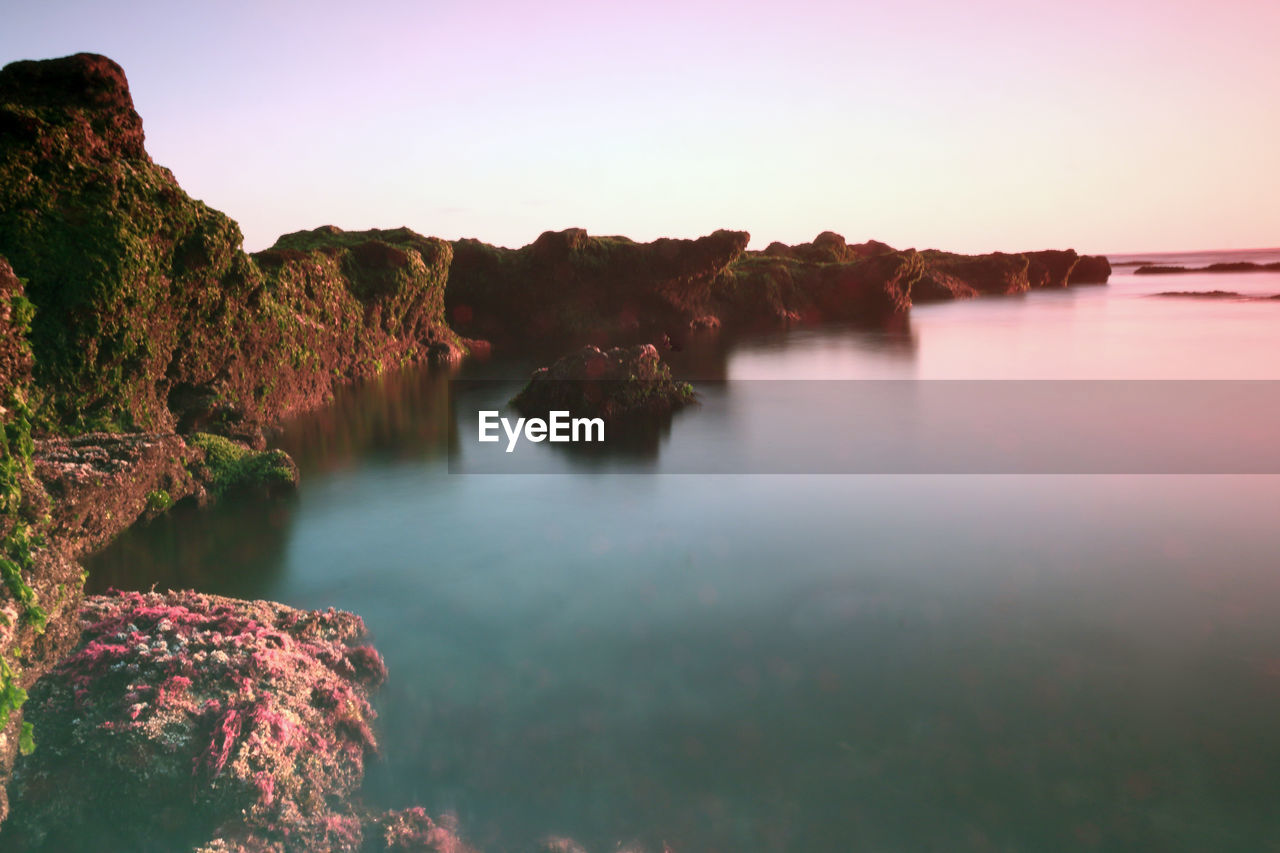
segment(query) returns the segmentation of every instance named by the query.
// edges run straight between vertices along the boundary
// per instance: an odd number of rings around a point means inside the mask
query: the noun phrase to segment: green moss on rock
[[[251,437],[260,425],[327,400],[335,381],[375,373],[394,363],[455,356],[461,348],[443,318],[444,288],[451,257],[448,244],[403,230],[350,233],[330,228],[290,235],[256,260],[241,251],[241,231],[232,220],[184,193],[168,170],[153,163],[143,148],[142,128],[120,67],[104,57],[82,54],[57,60],[13,63],[0,71],[0,249],[28,282],[28,297],[37,307],[30,338],[35,357],[34,406],[40,427],[51,432],[200,429]]]
[[[205,483],[211,497],[218,498],[232,491],[257,490],[272,493],[295,486],[298,478],[297,468],[290,457],[282,450],[256,451],[222,436],[197,432],[188,438],[189,444],[203,451],[204,460],[196,465],[196,473]]]

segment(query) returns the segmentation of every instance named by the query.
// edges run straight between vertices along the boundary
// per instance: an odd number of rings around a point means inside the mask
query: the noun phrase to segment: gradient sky
[[[1280,245],[1280,3],[1273,0],[896,0],[892,2],[522,2],[98,2],[1,0],[0,63],[89,51],[107,54],[125,67],[154,160],[171,168],[187,191],[240,221],[250,251],[266,247],[281,233],[331,223],[346,228],[409,226],[426,234],[522,246],[545,230],[576,226],[643,239],[704,234],[723,226],[751,231],[754,246],[806,240],[825,228],[897,245],[975,251],[1061,247],[1116,252]]]

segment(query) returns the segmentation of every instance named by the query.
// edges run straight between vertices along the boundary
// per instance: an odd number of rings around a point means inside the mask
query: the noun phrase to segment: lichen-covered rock
[[[655,346],[647,344],[603,351],[592,344],[561,358],[550,366],[538,369],[527,384],[511,402],[513,407],[526,416],[546,417],[550,411],[568,411],[572,417],[599,417],[606,422],[654,420],[664,418],[695,400],[695,392],[690,384],[673,380],[668,366],[662,362]]]
[[[709,312],[712,281],[745,250],[750,236],[744,232],[722,230],[696,240],[662,239],[642,245],[624,237],[591,237],[581,228],[543,234],[532,244],[516,250],[496,247],[469,239],[454,242],[446,300],[448,319],[460,334],[505,345],[545,342],[612,342],[647,334],[681,333]]]
[[[332,228],[291,236],[256,261],[241,250],[241,231],[232,220],[185,194],[169,171],[151,162],[122,69],[106,57],[82,54],[55,60],[13,63],[0,71],[0,249],[27,283],[27,296],[36,306],[31,336],[42,425],[58,432],[200,429],[251,438],[255,427],[327,400],[335,381],[378,372],[385,366],[454,353],[458,345],[443,318],[443,292],[450,259],[449,246],[403,230],[349,235]]]
[[[29,712],[40,733],[40,749],[17,765],[12,793],[16,807],[1,836],[8,848],[135,850],[188,849],[216,837],[231,840],[255,837],[289,850],[359,850],[362,821],[341,807],[361,781],[365,755],[375,747],[368,693],[386,677],[380,656],[360,642],[365,630],[359,617],[338,611],[306,612],[270,602],[248,602],[182,591],[178,593],[121,593],[87,598],[81,613],[83,633],[75,651],[33,689]]]

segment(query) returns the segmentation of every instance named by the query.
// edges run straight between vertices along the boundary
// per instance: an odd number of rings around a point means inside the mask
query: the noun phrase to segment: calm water
[[[1280,294],[1280,274],[1138,277],[1120,267],[1109,286],[921,307],[895,329],[836,329],[699,345],[675,356],[677,374],[729,382],[634,457],[571,465],[567,475],[451,475],[447,377],[416,372],[345,392],[331,409],[291,424],[279,441],[299,460],[304,482],[296,499],[266,504],[249,501],[174,515],[128,534],[90,564],[92,586],[180,586],[362,613],[392,674],[377,700],[383,756],[369,767],[365,795],[376,804],[455,812],[467,837],[485,850],[522,850],[547,833],[570,835],[597,852],[631,841],[683,851],[1280,850],[1280,534],[1280,478],[1269,476],[783,476],[647,475],[669,449],[691,441],[714,454],[755,418],[787,419],[786,409],[760,405],[749,379],[915,378],[1060,379],[1280,379],[1280,302],[1154,299],[1157,290],[1232,290]],[[531,364],[469,365],[464,376],[520,378]],[[1191,259],[1143,255],[1170,264],[1243,258],[1201,254]]]

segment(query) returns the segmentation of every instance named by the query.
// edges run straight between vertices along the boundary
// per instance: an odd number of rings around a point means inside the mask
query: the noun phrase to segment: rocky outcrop
[[[638,337],[681,333],[709,313],[712,282],[745,250],[750,235],[739,231],[719,231],[695,240],[660,239],[651,243],[637,243],[624,237],[590,237],[582,228],[542,234],[535,242],[517,250],[500,248],[469,239],[454,242],[446,299],[447,315],[455,330],[466,337],[487,339],[500,346],[618,341]]]
[[[1081,256],[1069,275],[1068,283],[1072,285],[1081,284],[1107,284],[1112,270],[1110,260],[1104,256],[1087,256]]]
[[[1028,260],[1028,281],[1030,289],[1055,288],[1068,287],[1070,275],[1079,261],[1079,255],[1073,250],[1067,250],[1046,250],[1023,253]]]
[[[919,300],[931,299],[966,298],[973,295],[1006,295],[1026,292],[1032,286],[1029,274],[1030,263],[1025,255],[999,252],[982,255],[965,255],[929,250],[922,253],[928,270],[917,295]]]
[[[1104,257],[1081,257],[1073,250],[1048,250],[1015,254],[963,255],[932,250],[899,250],[875,240],[849,245],[840,234],[825,231],[809,243],[788,246],[774,242],[762,252],[748,252],[719,279],[717,292],[726,318],[758,325],[773,318],[775,322],[842,320],[876,320],[906,311],[912,304],[996,294],[1003,295],[1107,279],[1111,268]]]
[[[746,254],[717,279],[714,291],[714,308],[726,323],[741,327],[755,327],[794,322],[816,323],[828,321],[877,320],[910,308],[912,288],[925,270],[916,252],[884,252],[859,255],[840,238],[827,232],[812,243],[790,248],[785,253],[778,250]]]
[[[998,252],[981,255],[964,255],[931,250],[923,252],[927,270],[914,291],[915,302],[921,302],[973,297],[979,295],[1010,295],[1036,289],[1057,288],[1086,283],[1106,283],[1110,274],[1110,265],[1104,256],[1079,256],[1073,249],[1036,251],[1016,254]]]
[[[640,345],[603,351],[591,344],[535,372],[528,383],[510,403],[525,416],[546,418],[552,410],[568,411],[572,417],[598,417],[609,423],[661,420],[694,401],[695,393],[688,383],[674,381],[668,366],[661,361],[657,349],[652,345]]]
[[[203,428],[252,437],[255,427],[326,400],[334,382],[406,361],[454,355],[457,343],[443,318],[443,291],[449,265],[449,247],[403,230],[352,235],[330,229],[289,237],[257,261],[242,252],[240,228],[226,216],[185,195],[169,171],[151,162],[143,146],[143,131],[120,67],[104,57],[82,54],[57,60],[15,63],[0,71],[0,251],[27,282],[27,296],[36,306],[30,339],[35,357],[35,382],[43,393],[39,421],[64,431]]]
[[[36,717],[41,747],[19,765],[12,792],[17,808],[2,834],[7,848],[78,850],[91,838],[96,849],[173,850],[222,837],[221,849],[272,849],[244,843],[251,837],[297,850],[359,850],[362,820],[346,804],[362,778],[364,755],[376,748],[368,693],[386,677],[380,655],[360,642],[365,630],[359,617],[336,611],[308,612],[268,602],[247,602],[193,593],[120,593],[86,599],[80,618],[84,629],[75,651],[32,691],[30,715]]]

